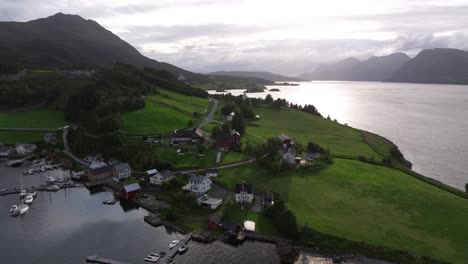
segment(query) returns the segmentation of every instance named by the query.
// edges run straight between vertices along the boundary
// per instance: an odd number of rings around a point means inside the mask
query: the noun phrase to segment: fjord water
[[[313,104],[325,118],[328,114],[332,119],[336,119],[342,124],[346,123],[353,127],[376,133],[389,139],[397,145],[408,160],[412,162],[414,170],[449,185],[462,189],[468,180],[468,86],[462,85],[415,84],[399,83],[361,82],[301,82],[299,86],[271,86],[267,88],[278,88],[281,92],[250,93],[250,97],[263,97],[269,93],[275,98],[284,98],[291,102],[298,104]],[[239,94],[242,92],[237,90],[232,94]]]
[[[184,238],[181,234],[167,230],[163,227],[155,228],[144,222],[143,217],[149,213],[145,210],[121,205],[103,205],[102,201],[111,198],[111,193],[107,192],[90,193],[86,188],[72,188],[55,192],[38,192],[37,196],[26,215],[19,217],[10,217],[8,212],[11,205],[20,203],[19,194],[0,196],[0,224],[2,232],[0,236],[0,263],[85,263],[85,256],[96,254],[128,263],[144,263],[143,258],[150,252],[169,251],[168,246],[171,240]],[[207,246],[190,243],[191,249],[185,254],[177,258],[177,263],[250,263],[255,264],[280,263],[274,245],[262,243],[247,242],[237,247],[217,242]],[[5,161],[0,161],[0,189],[19,187],[21,179],[21,172],[28,168],[27,164],[21,167],[15,168],[5,167]],[[48,173],[23,176],[23,181],[25,188],[38,185],[45,180]],[[65,173],[61,171],[53,171],[50,176],[61,177]]]

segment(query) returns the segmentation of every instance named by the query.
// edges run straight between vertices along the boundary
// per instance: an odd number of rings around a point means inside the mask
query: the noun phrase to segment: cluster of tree
[[[5,106],[19,106],[42,103],[49,103],[53,102],[56,97],[60,94],[60,87],[57,82],[52,82],[46,85],[41,82],[35,82],[31,80],[23,80],[21,81],[0,81],[0,105]]]
[[[323,116],[318,112],[318,111],[315,106],[311,105],[312,104],[307,104],[303,106],[291,103],[289,106],[291,108],[304,112],[321,117]]]
[[[288,209],[283,201],[278,199],[272,206],[266,208],[263,212],[265,216],[269,217],[278,230],[285,236],[290,239],[298,239],[299,235],[299,229],[296,217],[293,212]]]
[[[11,58],[7,58],[3,56],[4,57],[0,58],[0,74],[16,74],[20,72],[20,71],[24,69],[24,65],[17,63],[15,59]]]
[[[320,155],[319,161],[326,163],[324,164],[333,164],[333,159],[330,150],[324,148],[318,144],[311,141],[307,143],[306,150],[311,153],[319,153]]]

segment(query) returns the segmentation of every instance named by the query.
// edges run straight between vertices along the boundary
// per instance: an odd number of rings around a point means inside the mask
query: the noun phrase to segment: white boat
[[[9,164],[6,165],[13,167],[17,167],[21,165],[22,163],[23,165],[23,160],[13,160],[7,163]]]
[[[29,206],[25,204],[23,204],[19,206],[19,214],[22,215],[26,213],[29,209]]]
[[[150,262],[155,263],[159,261],[161,257],[158,253],[151,253],[145,257],[144,260]]]
[[[185,252],[188,248],[188,246],[186,245],[182,245],[182,246],[178,248],[179,253],[181,253]]]
[[[27,194],[27,192],[24,188],[22,191],[21,189],[20,195],[20,199],[23,199]]]
[[[53,185],[46,188],[48,191],[56,191],[60,190],[60,187],[56,185]]]
[[[48,176],[46,180],[47,183],[55,183],[57,180],[54,178],[50,176]]]
[[[30,191],[29,194],[32,195],[33,198],[36,198],[37,194],[37,191]]]
[[[32,195],[30,194],[28,194],[25,199],[24,202],[26,204],[32,204],[32,203],[34,199]]]
[[[17,205],[12,205],[9,212],[11,213],[9,214],[11,214],[19,209]]]
[[[169,246],[170,248],[171,249],[177,245],[180,241],[178,240],[173,240],[170,244]]]

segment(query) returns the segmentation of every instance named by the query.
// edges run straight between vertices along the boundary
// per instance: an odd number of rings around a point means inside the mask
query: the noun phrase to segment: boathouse
[[[140,193],[140,189],[141,189],[138,183],[134,183],[132,184],[126,185],[121,188],[119,192],[119,194],[120,198],[128,200],[134,199],[133,198]]]
[[[208,221],[207,226],[210,229],[215,229],[219,228],[219,225],[223,219],[223,216],[221,214],[217,213],[216,213],[212,215],[211,216]]]

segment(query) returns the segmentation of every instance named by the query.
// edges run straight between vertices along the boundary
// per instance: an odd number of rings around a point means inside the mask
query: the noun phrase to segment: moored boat
[[[34,199],[32,194],[28,194],[25,199],[24,202],[26,204],[32,204],[32,203]]]
[[[178,248],[179,253],[183,253],[183,252],[187,251],[188,247],[188,246],[184,244],[183,246],[182,244],[182,246]]]
[[[60,187],[56,185],[53,185],[46,188],[48,191],[56,191],[60,190]]]
[[[13,160],[7,163],[9,164],[6,165],[13,167],[17,167],[21,165],[22,163],[23,165],[23,160]]]
[[[171,249],[177,245],[180,241],[178,240],[173,240],[170,244],[169,246],[170,248]]]
[[[29,206],[25,204],[23,204],[19,206],[19,214],[22,215],[26,213],[29,209]]]

